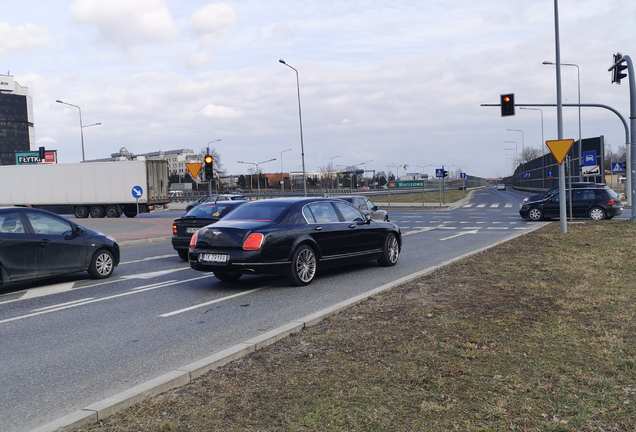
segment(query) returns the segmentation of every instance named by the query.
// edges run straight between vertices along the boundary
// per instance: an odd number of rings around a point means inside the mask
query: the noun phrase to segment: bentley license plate
[[[193,234],[197,232],[200,228],[186,228],[186,233],[191,234]]]
[[[200,255],[200,260],[201,262],[222,263],[226,263],[228,260],[228,255],[224,254],[211,254],[205,253]]]

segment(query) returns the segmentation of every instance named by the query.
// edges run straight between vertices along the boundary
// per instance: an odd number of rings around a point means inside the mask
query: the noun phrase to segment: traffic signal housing
[[[515,116],[515,102],[514,93],[507,94],[500,94],[501,115],[502,117],[509,116]]]
[[[622,53],[618,53],[613,55],[614,63],[612,70],[612,79],[611,83],[616,83],[620,85],[621,79],[627,77],[626,73],[621,72],[627,68],[626,62],[621,62],[622,58]]]
[[[45,147],[41,146],[40,148],[39,146],[39,156],[40,162],[44,162],[45,160],[45,153],[46,155]]]
[[[448,171],[444,170],[443,173],[443,178],[449,177],[448,176]]]
[[[205,179],[209,181],[213,179],[213,157],[210,155],[206,155],[204,159],[204,169]]]

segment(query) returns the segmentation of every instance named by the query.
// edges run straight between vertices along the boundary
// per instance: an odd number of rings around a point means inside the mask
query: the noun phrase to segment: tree
[[[214,190],[217,187],[220,177],[226,175],[226,170],[223,168],[220,155],[215,148],[210,149],[210,154],[213,158],[214,173],[214,177],[212,181],[212,186]],[[199,153],[192,156],[192,159],[197,161],[203,163],[205,157],[208,153],[208,148],[202,148]],[[204,170],[202,169],[198,172],[197,181],[199,183],[204,183],[208,182],[204,179]]]

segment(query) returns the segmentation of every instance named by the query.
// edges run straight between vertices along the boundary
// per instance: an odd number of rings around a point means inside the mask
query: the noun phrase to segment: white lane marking
[[[425,228],[420,228],[410,231],[406,232],[402,234],[403,237],[406,236],[410,235],[424,232],[436,229],[436,227],[423,227]]]
[[[218,299],[203,303],[195,305],[182,309],[167,313],[159,316],[162,317],[168,317],[172,316],[210,305],[238,297],[265,289],[266,287],[259,288],[236,294],[224,297]]]
[[[468,208],[473,206],[475,204],[467,204],[462,207]]]
[[[56,308],[63,306],[84,302],[90,300],[91,300],[95,297],[90,297],[92,298],[86,298],[73,301],[54,305],[32,310],[32,312],[44,311],[45,310]]]
[[[62,283],[50,285],[42,288],[33,289],[27,290],[21,299],[27,299],[34,298],[46,295],[60,293],[64,292],[69,291],[74,287],[75,282],[68,282],[66,283]]]
[[[178,256],[175,254],[166,254],[168,255],[163,255],[159,256],[149,257],[137,260],[122,262],[120,262],[120,266],[121,265],[136,263],[155,260],[167,258],[173,258]]]
[[[491,208],[495,208],[499,207],[499,203],[495,203],[490,206]]]
[[[130,275],[120,277],[120,279],[126,280],[135,279],[148,279],[161,276],[179,271],[185,270],[190,268],[186,267],[184,268],[172,269],[153,272]]]
[[[213,277],[212,274],[202,276],[185,280],[169,281],[162,283],[144,287],[136,288],[131,291],[101,298],[88,300],[80,303],[69,304],[41,311],[2,320],[0,320],[0,324],[11,322],[31,317],[59,311],[74,307],[81,306],[126,296],[156,289],[206,278]]]
[[[505,206],[505,208],[512,208],[513,206],[513,204],[511,203],[506,203]]]
[[[477,205],[477,208],[482,208],[486,206],[486,204],[481,204]]]
[[[474,230],[470,231],[463,231],[455,235],[448,237],[439,239],[442,241],[450,239],[464,235],[469,234],[477,234],[478,232],[478,230]]]
[[[488,227],[487,230],[507,230],[511,228],[508,227]]]

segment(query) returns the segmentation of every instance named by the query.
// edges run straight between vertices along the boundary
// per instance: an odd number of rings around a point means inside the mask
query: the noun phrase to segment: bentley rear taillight
[[[263,234],[257,233],[253,233],[248,237],[244,243],[243,248],[245,250],[256,250],[260,249],[264,237]]]

